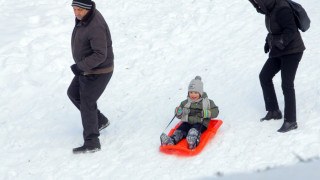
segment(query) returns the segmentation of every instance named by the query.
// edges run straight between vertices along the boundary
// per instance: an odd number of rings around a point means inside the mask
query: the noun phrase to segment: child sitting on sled
[[[188,144],[188,148],[192,150],[196,148],[200,141],[200,137],[202,133],[206,130],[209,124],[211,118],[215,118],[218,116],[219,110],[218,108],[212,100],[208,98],[207,94],[203,90],[203,84],[200,76],[196,76],[190,83],[188,87],[188,94],[187,99],[181,102],[180,106],[175,108],[175,116],[182,121],[182,124],[174,131],[173,135],[169,136],[164,133],[162,133],[160,137],[162,146],[171,145],[175,145],[180,142],[184,138],[186,138]]]

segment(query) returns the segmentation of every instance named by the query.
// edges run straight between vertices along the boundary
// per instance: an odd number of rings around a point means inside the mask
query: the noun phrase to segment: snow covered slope
[[[93,154],[73,155],[72,148],[82,145],[82,127],[79,113],[69,100],[66,92],[73,75],[69,67],[73,63],[70,47],[71,34],[74,24],[74,16],[70,0],[51,1],[47,0],[0,0],[2,11],[0,18],[1,43],[0,48],[0,110],[0,179],[131,179],[135,180],[148,179],[199,179],[209,177],[214,178],[221,174],[225,176],[236,173],[250,173],[276,167],[299,166],[300,158],[305,159],[320,157],[320,74],[319,67],[320,17],[317,0],[298,0],[307,10],[312,21],[310,30],[302,34],[307,48],[299,67],[295,81],[297,101],[298,130],[283,134],[276,132],[283,120],[259,123],[260,118],[265,115],[264,104],[258,76],[267,56],[263,51],[264,40],[267,33],[264,26],[264,17],[256,12],[248,0],[161,0],[96,0],[97,8],[104,16],[110,28],[114,45],[115,61],[115,72],[105,92],[99,101],[99,106],[102,111],[111,121],[111,125],[101,133],[100,139],[102,147],[101,151]],[[204,89],[220,108],[220,114],[218,118],[224,121],[216,136],[199,155],[191,158],[181,158],[162,154],[158,151],[160,134],[173,116],[173,109],[186,98],[188,82],[198,74],[204,80]],[[279,74],[274,79],[281,111],[284,105]],[[318,171],[310,171],[316,175]]]

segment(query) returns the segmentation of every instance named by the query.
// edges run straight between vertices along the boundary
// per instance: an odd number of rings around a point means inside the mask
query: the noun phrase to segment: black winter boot
[[[101,114],[99,110],[98,113],[98,130],[101,131],[107,127],[109,126],[110,122],[102,113]]]
[[[73,153],[75,154],[86,153],[93,153],[98,151],[102,149],[99,147],[95,147],[87,146],[83,145],[83,146],[76,148],[73,149]]]
[[[297,129],[298,127],[296,122],[290,122],[284,121],[283,125],[282,126],[278,131],[279,132],[283,133],[287,132],[291,130]]]
[[[103,124],[99,124],[98,126],[98,130],[101,131],[110,125],[110,123],[108,120],[107,122]]]
[[[272,111],[268,111],[268,112],[265,117],[260,119],[261,122],[265,120],[267,120],[276,119],[274,120],[280,119],[282,118],[282,114],[280,110],[276,110]]]

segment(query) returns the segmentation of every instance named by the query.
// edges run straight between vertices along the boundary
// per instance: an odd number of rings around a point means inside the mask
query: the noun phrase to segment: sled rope
[[[164,133],[164,132],[169,126],[175,118],[176,116],[176,114],[175,114],[172,119],[166,127],[162,133]]]

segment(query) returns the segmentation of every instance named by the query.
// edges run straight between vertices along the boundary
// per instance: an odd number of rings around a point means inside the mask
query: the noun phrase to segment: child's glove
[[[211,118],[211,111],[209,110],[202,110],[202,112],[201,113],[203,118]]]
[[[181,117],[182,115],[182,108],[179,106],[175,108],[175,113],[176,117]]]

